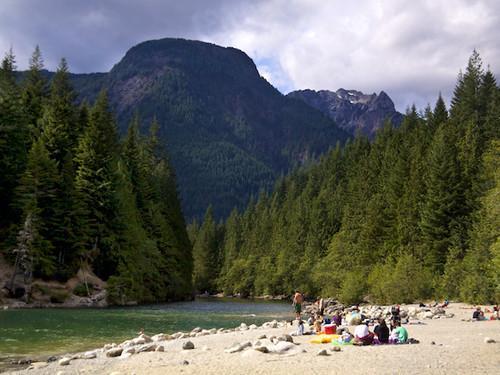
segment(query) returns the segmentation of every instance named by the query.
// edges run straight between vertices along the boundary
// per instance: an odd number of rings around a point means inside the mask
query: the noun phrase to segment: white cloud
[[[414,102],[420,107],[434,102],[439,90],[449,99],[459,70],[464,67],[473,49],[477,49],[496,74],[500,71],[500,2],[495,0],[427,0],[417,1],[381,0],[266,0],[250,1],[238,0],[185,1],[169,0],[89,0],[82,2],[59,0],[0,0],[0,52],[13,45],[21,68],[25,68],[30,54],[36,44],[40,44],[48,67],[53,69],[60,57],[66,56],[74,72],[107,71],[132,45],[145,40],[164,37],[182,37],[203,40],[242,49],[254,59],[262,75],[284,92],[301,88],[324,89],[351,88],[370,93],[384,90],[392,97],[401,111]]]

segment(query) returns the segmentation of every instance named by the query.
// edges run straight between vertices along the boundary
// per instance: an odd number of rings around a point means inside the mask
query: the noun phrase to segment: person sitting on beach
[[[332,323],[336,325],[337,327],[341,326],[342,322],[342,317],[339,311],[340,310],[336,310],[333,315],[332,318]]]
[[[315,323],[314,321],[314,326],[316,334],[320,334],[322,330],[323,318],[321,315],[317,315],[316,318]]]
[[[355,328],[353,344],[356,345],[371,345],[373,341],[374,337],[374,333],[370,332],[366,321],[364,323],[359,325]]]
[[[447,299],[445,299],[442,305],[438,307],[445,308],[449,305],[449,300]]]
[[[473,313],[472,320],[477,321],[485,320],[484,313],[481,308],[479,305]]]
[[[389,341],[389,328],[386,324],[385,320],[382,318],[379,319],[379,324],[374,328],[374,332],[377,337],[378,341],[381,343],[388,343]]]
[[[399,344],[403,344],[407,343],[408,339],[408,332],[405,328],[401,326],[401,322],[397,320],[396,324],[396,327],[391,334],[392,335],[388,338],[390,343]]]
[[[293,304],[296,317],[297,320],[301,320],[301,313],[303,300],[303,296],[298,289],[296,291],[293,298]]]

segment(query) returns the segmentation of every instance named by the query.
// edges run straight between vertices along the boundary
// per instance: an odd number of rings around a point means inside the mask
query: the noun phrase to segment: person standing
[[[303,299],[303,295],[299,292],[301,291],[296,290],[293,299],[293,305],[296,317],[296,319],[300,321],[301,319],[301,314]]]

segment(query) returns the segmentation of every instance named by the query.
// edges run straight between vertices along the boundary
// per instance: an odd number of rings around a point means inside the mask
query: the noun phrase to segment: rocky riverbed
[[[331,344],[313,344],[308,341],[314,336],[291,336],[297,328],[286,321],[271,321],[260,326],[243,324],[233,329],[207,329],[195,328],[189,332],[178,332],[172,335],[159,333],[152,335],[145,333],[120,343],[110,343],[101,348],[81,353],[63,355],[52,362],[32,363],[29,368],[16,373],[25,374],[149,374],[248,374],[252,373],[273,374],[334,373],[340,372],[359,373],[456,373],[483,374],[496,373],[500,367],[500,321],[468,322],[462,320],[472,314],[472,307],[462,304],[451,304],[444,313],[437,312],[431,316],[414,305],[401,307],[408,313],[407,328],[411,337],[418,339],[421,343],[409,345],[390,345],[359,347],[350,346],[334,349]],[[380,312],[384,313],[385,307],[367,306],[365,312],[374,311],[373,318]]]

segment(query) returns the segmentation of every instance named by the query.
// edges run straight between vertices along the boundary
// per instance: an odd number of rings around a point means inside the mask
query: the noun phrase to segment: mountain
[[[101,88],[107,90],[121,130],[125,131],[133,115],[137,112],[142,120],[142,131],[146,129],[154,117],[160,124],[159,136],[167,145],[176,173],[186,218],[201,217],[208,205],[212,203],[216,217],[227,216],[232,208],[245,206],[250,196],[255,195],[262,189],[270,188],[279,175],[346,140],[350,135],[338,127],[329,117],[305,103],[283,95],[261,76],[252,60],[240,50],[197,41],[167,38],[140,43],[129,50],[120,62],[113,67],[109,73],[73,74],[72,80],[81,100],[85,99],[92,102]]]
[[[378,94],[363,94],[362,92],[354,90],[346,90],[341,88],[335,92],[324,90],[316,91],[307,89],[290,92],[287,96],[291,98],[299,99],[322,112],[335,121],[338,126],[354,135],[358,130],[369,137],[373,138],[377,130],[381,128],[386,120],[390,120],[395,125],[399,125],[402,121],[403,115],[395,110],[394,104],[390,97],[383,91]]]

